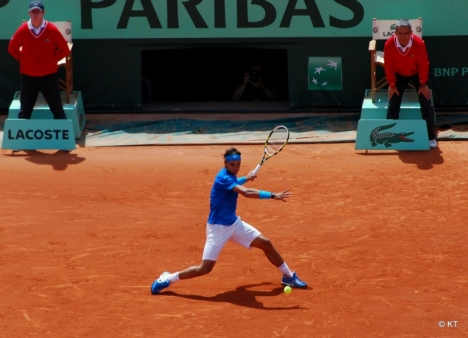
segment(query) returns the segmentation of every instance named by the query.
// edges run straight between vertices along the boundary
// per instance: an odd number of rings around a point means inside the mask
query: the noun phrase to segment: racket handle
[[[252,173],[254,174],[252,175],[256,175],[258,172],[261,166],[259,163],[255,169],[254,169]]]

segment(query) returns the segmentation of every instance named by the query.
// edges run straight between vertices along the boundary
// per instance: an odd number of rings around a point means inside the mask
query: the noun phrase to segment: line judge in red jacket
[[[45,12],[43,3],[40,1],[32,1],[29,6],[29,12],[30,20],[22,24],[14,34],[8,46],[8,52],[16,59],[20,62],[21,84],[21,97],[20,99],[21,107],[18,118],[30,119],[39,91],[41,91],[53,114],[55,119],[66,119],[62,103],[57,73],[57,62],[63,58],[69,55],[70,52],[66,41],[56,26],[44,19]]]
[[[399,19],[396,24],[395,35],[391,37],[386,41],[384,49],[385,65],[385,71],[389,86],[388,94],[389,100],[387,119],[399,119],[399,115],[402,98],[405,89],[409,82],[412,82],[415,87],[418,94],[421,108],[422,118],[426,121],[430,148],[437,148],[435,129],[434,108],[431,101],[431,92],[428,86],[429,63],[427,51],[424,41],[413,33],[411,25],[407,19]]]

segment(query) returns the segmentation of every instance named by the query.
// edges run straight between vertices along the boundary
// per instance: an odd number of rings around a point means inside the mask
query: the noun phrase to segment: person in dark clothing
[[[263,68],[261,62],[253,62],[250,67],[248,72],[244,73],[244,79],[243,83],[234,90],[233,97],[233,101],[276,101],[277,97],[276,90],[270,86],[264,83],[263,72]]]

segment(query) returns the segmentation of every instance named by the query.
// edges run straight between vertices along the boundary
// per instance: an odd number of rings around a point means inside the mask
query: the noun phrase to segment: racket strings
[[[282,147],[284,143],[270,143],[270,142],[267,144],[266,151],[269,155],[272,155],[278,152]]]
[[[279,129],[281,130],[274,131],[271,135],[267,143],[265,148],[266,152],[270,155],[272,155],[280,151],[287,141],[288,139],[288,131],[284,129]]]

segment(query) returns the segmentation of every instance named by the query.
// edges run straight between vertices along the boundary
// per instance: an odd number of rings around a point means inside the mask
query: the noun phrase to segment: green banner
[[[308,90],[343,90],[342,67],[342,62],[341,57],[309,57],[308,72]]]
[[[468,1],[458,0],[395,0],[384,2],[373,0],[65,0],[45,0],[46,19],[53,21],[71,20],[73,24],[73,39],[165,38],[169,39],[190,38],[273,38],[336,37],[366,37],[371,35],[371,18],[387,19],[412,18],[423,17],[424,36],[445,36],[468,35],[468,26],[453,24],[465,21],[465,15],[468,11]],[[2,28],[0,32],[0,39],[9,39],[22,21],[28,19],[28,5],[31,0],[0,0],[0,15],[2,19]]]

